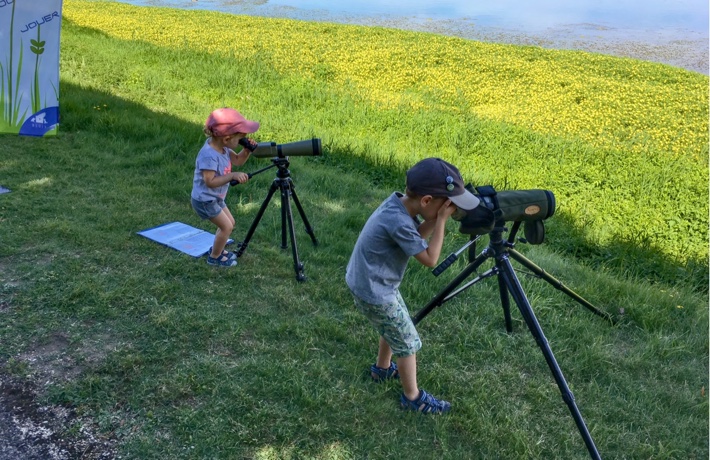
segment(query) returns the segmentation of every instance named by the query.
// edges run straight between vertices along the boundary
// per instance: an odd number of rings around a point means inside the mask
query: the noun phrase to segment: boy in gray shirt
[[[421,347],[421,341],[398,289],[410,257],[429,267],[435,267],[441,254],[446,221],[458,207],[469,212],[479,204],[479,199],[464,188],[463,180],[457,168],[438,158],[427,158],[417,163],[406,174],[406,194],[395,192],[380,205],[369,218],[359,236],[346,270],[346,282],[353,294],[356,306],[369,320],[380,335],[377,362],[370,367],[371,376],[376,382],[400,378],[403,389],[400,402],[402,408],[433,414],[448,412],[451,407],[450,403],[436,398],[417,386],[416,367],[416,353]],[[393,354],[397,355],[397,364],[391,361]],[[417,216],[424,218],[422,223]]]

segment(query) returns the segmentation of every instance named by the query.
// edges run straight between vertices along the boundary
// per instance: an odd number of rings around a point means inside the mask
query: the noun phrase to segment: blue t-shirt
[[[420,222],[409,214],[399,198],[403,196],[396,191],[374,211],[361,231],[346,269],[346,282],[354,295],[366,302],[375,305],[379,305],[396,301],[396,292],[403,278],[409,258],[428,248],[428,243],[418,232]]]
[[[203,178],[202,171],[207,170],[215,171],[217,176],[222,176],[231,173],[232,164],[229,153],[229,149],[225,148],[222,153],[215,150],[209,143],[209,138],[198,153],[196,160],[193,181],[193,188],[191,193],[191,197],[196,200],[206,202],[225,198],[229,187],[229,183],[216,188],[211,188],[206,185]]]

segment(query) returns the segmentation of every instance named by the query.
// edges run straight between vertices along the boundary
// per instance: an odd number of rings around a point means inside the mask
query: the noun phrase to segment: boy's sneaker
[[[381,368],[376,366],[376,363],[371,366],[370,371],[371,378],[377,383],[379,383],[390,380],[399,379],[399,375],[397,365],[393,362],[391,362],[389,368]]]
[[[437,399],[422,389],[420,389],[420,395],[415,401],[409,400],[403,392],[400,399],[401,408],[404,409],[415,411],[427,414],[442,414],[450,411],[451,405],[449,402]]]
[[[207,264],[215,266],[221,266],[226,267],[237,266],[237,258],[231,258],[225,255],[221,255],[217,258],[213,258],[208,254],[207,260]]]

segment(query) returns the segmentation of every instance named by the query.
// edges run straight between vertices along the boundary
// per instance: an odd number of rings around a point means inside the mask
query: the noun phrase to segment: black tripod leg
[[[291,193],[293,200],[304,223],[306,232],[310,237],[314,245],[318,246],[318,242],[316,238],[313,230],[307,218],[295,191],[295,188],[292,181],[291,183]]]
[[[280,210],[281,214],[281,249],[287,249],[287,233],[288,211],[290,207],[289,194],[288,184],[285,180],[281,180],[280,184],[281,202],[282,205]]]
[[[489,252],[485,251],[474,260],[453,280],[446,286],[424,307],[414,316],[412,318],[413,323],[416,325],[435,308],[441,305],[446,301],[446,297],[458,287],[470,274],[474,273],[483,262],[490,257]]]
[[[285,231],[287,226],[291,242],[292,253],[296,278],[300,282],[305,281],[306,277],[303,271],[303,265],[300,261],[297,248],[292,210],[290,204],[289,184],[284,182],[281,187],[282,207],[282,232],[284,240],[284,249],[285,247]]]
[[[277,182],[273,181],[268,192],[266,197],[261,206],[244,239],[241,243],[236,253],[239,258],[243,254],[247,247],[251,238],[252,237],[265,210],[268,204],[278,187]]]
[[[504,314],[505,326],[508,333],[512,332],[512,323],[510,311],[510,302],[507,287],[502,277],[498,276],[498,282],[501,302]]]
[[[505,285],[516,303],[532,334],[541,350],[559,388],[563,399],[569,408],[579,431],[582,436],[590,455],[594,459],[601,459],[599,454],[577,406],[573,395],[551,350],[542,330],[533,312],[530,304],[507,256],[503,254],[498,261],[500,269],[499,278],[503,278]]]
[[[568,288],[561,282],[550,275],[541,268],[525,257],[514,249],[510,248],[508,251],[511,257],[557,289],[561,291],[595,314],[604,318],[614,324],[614,321],[611,315],[598,309],[593,305],[577,294]]]

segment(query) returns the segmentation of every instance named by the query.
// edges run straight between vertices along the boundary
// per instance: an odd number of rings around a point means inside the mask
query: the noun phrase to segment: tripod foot
[[[304,273],[304,264],[300,262],[298,262],[298,263],[294,265],[294,267],[296,274],[296,280],[300,282],[302,282],[306,281],[306,277]]]

